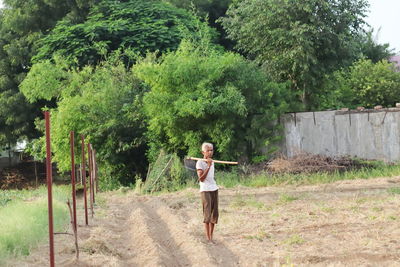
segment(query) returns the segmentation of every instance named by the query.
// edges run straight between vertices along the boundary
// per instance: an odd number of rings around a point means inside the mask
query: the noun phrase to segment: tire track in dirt
[[[239,266],[239,260],[236,254],[231,251],[225,241],[219,239],[215,240],[214,238],[215,244],[208,244],[205,246],[208,254],[210,258],[214,260],[218,266]],[[185,223],[188,228],[192,228],[189,233],[199,242],[203,242],[200,240],[205,240],[205,233],[203,233],[203,226],[201,222],[201,218],[193,225],[188,225],[188,219],[191,217],[183,211],[180,211],[180,217],[186,219]],[[218,233],[218,223],[215,227]]]
[[[161,266],[215,266],[217,265],[213,259],[209,257],[206,247],[211,245],[202,243],[189,233],[186,226],[174,212],[158,199],[147,202],[138,202],[134,203],[135,209],[131,217],[132,223],[141,227],[134,229],[135,235],[138,239],[138,247],[143,258],[139,262],[148,262],[144,258],[152,258],[158,254],[158,261],[151,264]],[[143,229],[146,229],[144,233]]]
[[[86,231],[88,236],[80,244],[80,254],[81,256],[79,260],[69,260],[73,257],[70,255],[68,260],[60,261],[60,266],[69,266],[73,267],[80,266],[141,266],[135,261],[136,257],[136,252],[133,244],[131,231],[130,216],[132,208],[129,204],[118,200],[112,199],[107,205],[106,211],[107,211],[106,215],[96,219],[96,218],[89,222],[91,226],[80,229]],[[57,258],[63,258],[60,252]]]

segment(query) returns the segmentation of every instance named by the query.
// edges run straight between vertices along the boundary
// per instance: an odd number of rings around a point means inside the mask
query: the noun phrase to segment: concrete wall
[[[286,114],[283,118],[285,138],[283,144],[282,152],[290,157],[302,152],[332,156],[343,156],[347,155],[367,159],[376,159],[388,162],[400,161],[400,109],[392,108],[381,110],[350,111],[333,111],[294,113]]]

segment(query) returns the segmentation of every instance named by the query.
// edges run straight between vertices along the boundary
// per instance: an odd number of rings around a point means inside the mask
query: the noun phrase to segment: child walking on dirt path
[[[201,147],[203,158],[208,160],[204,161],[201,160],[197,161],[196,166],[197,174],[199,178],[201,199],[202,201],[205,231],[208,242],[214,243],[213,239],[213,233],[215,224],[217,224],[219,215],[218,210],[218,187],[214,178],[214,164],[212,160],[213,152],[213,145],[210,143],[203,143]]]

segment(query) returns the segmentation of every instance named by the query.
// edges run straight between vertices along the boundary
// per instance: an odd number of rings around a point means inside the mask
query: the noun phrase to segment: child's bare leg
[[[206,236],[207,238],[207,240],[211,240],[210,225],[210,223],[204,223]]]
[[[212,240],[214,228],[215,224],[214,223],[210,223],[210,239],[208,240]]]

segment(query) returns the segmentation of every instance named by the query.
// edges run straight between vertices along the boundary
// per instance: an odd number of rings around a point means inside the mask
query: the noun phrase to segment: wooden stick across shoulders
[[[238,165],[238,162],[225,161],[217,160],[213,160],[214,163],[227,164],[234,165]],[[186,158],[190,160],[195,160],[199,161],[199,160],[203,161],[207,161],[207,159],[201,158],[191,157]]]

